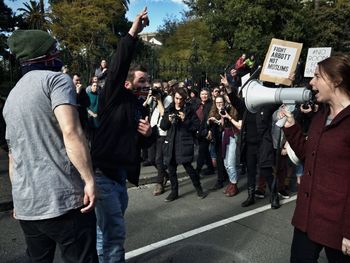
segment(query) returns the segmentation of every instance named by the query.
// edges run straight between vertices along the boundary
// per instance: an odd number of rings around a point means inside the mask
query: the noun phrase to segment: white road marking
[[[126,253],[125,258],[127,260],[160,248],[171,244],[188,238],[193,236],[225,225],[239,220],[265,211],[271,209],[271,205],[267,203],[267,205],[239,214],[229,218],[218,221],[196,229],[191,230],[186,232],[160,241],[134,250]],[[296,200],[296,195],[288,199],[281,200],[281,204],[285,204]]]

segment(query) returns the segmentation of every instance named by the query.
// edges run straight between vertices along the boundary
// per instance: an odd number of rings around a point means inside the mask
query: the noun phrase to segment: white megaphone
[[[259,81],[255,80],[251,80],[245,87],[243,92],[243,96],[245,100],[245,104],[248,110],[252,113],[256,113],[259,107],[264,105],[273,104],[289,104],[304,103],[312,99],[312,92],[305,87],[295,88],[271,88],[263,86]]]

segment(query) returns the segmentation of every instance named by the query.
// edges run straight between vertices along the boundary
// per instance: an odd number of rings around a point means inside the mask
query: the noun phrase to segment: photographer
[[[168,173],[166,172],[166,168],[163,161],[163,146],[167,133],[167,132],[161,129],[160,126],[161,121],[164,114],[164,106],[163,102],[164,100],[164,95],[162,91],[162,81],[155,81],[151,90],[152,97],[155,102],[156,100],[156,106],[152,113],[150,123],[152,128],[156,125],[158,130],[157,138],[154,149],[155,153],[155,165],[157,169],[158,173],[155,188],[152,195],[156,196],[161,195],[164,191],[164,187],[169,177]]]
[[[211,132],[211,134],[215,142],[217,156],[218,176],[217,181],[212,190],[216,190],[223,187],[224,177],[224,168],[225,166],[230,182],[224,192],[226,196],[230,197],[235,195],[238,193],[237,182],[237,174],[235,162],[236,158],[236,137],[238,134],[241,127],[241,122],[236,121],[237,115],[236,109],[229,104],[225,102],[224,97],[220,96],[217,96],[209,114],[208,122]]]
[[[190,178],[197,192],[198,197],[205,198],[207,194],[203,192],[200,182],[199,174],[194,169],[191,163],[193,161],[194,153],[194,135],[197,131],[199,127],[199,120],[192,107],[185,103],[188,94],[184,88],[177,88],[174,97],[174,101],[165,111],[165,113],[160,125],[160,129],[167,131],[167,135],[164,144],[164,162],[168,169],[171,185],[171,192],[165,200],[166,201],[173,201],[178,198],[178,181],[176,172],[178,164],[182,164]]]

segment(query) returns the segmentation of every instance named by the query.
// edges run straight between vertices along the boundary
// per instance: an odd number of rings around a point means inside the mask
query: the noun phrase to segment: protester
[[[90,106],[90,101],[88,96],[82,84],[81,83],[81,78],[80,74],[76,73],[73,76],[73,84],[74,84],[77,95],[77,107],[79,115],[79,119],[82,127],[86,135],[88,132],[87,133],[88,126],[87,128],[88,121],[88,117],[86,113],[86,108]]]
[[[99,96],[98,115],[99,126],[96,130],[91,149],[96,179],[98,198],[96,204],[97,232],[97,249],[100,262],[125,262],[125,252],[124,248],[125,234],[125,227],[124,214],[128,204],[128,199],[126,179],[133,184],[138,185],[140,170],[140,152],[141,146],[145,145],[155,139],[156,132],[152,132],[147,115],[141,101],[134,95],[134,90],[149,86],[147,73],[140,67],[134,67],[129,69],[137,41],[137,36],[148,23],[147,9],[145,8],[135,19],[127,35],[120,39],[116,52],[112,59],[105,87]]]
[[[98,128],[99,124],[98,123],[98,96],[99,98],[98,91],[98,87],[97,83],[92,83],[91,88],[91,92],[90,92],[87,94],[89,98],[90,104],[87,108],[88,122],[88,130],[90,131],[89,134],[90,134],[89,139],[93,135],[96,128]]]
[[[95,202],[95,185],[89,152],[76,109],[76,92],[71,78],[66,74],[59,72],[63,63],[57,58],[56,41],[46,32],[39,30],[17,30],[8,38],[8,45],[11,51],[20,61],[23,76],[9,94],[3,111],[6,124],[6,137],[9,147],[9,173],[12,185],[12,192],[15,218],[17,218],[24,233],[27,246],[27,254],[31,262],[53,262],[56,244],[58,244],[64,262],[98,262],[95,245],[96,241],[96,222],[93,210]]]
[[[108,70],[107,61],[103,59],[103,61],[102,59],[100,65],[95,71],[95,76],[97,77],[98,81],[98,86],[102,88],[103,89],[105,85],[105,83],[107,76]]]
[[[338,55],[326,59],[318,63],[314,76],[310,83],[314,92],[316,93],[315,97],[318,103],[324,103],[324,107],[317,112],[311,122],[307,138],[304,137],[300,125],[296,123],[292,114],[282,109],[280,116],[287,116],[284,131],[288,141],[297,156],[304,164],[304,174],[301,178],[301,183],[298,190],[298,197],[292,223],[295,227],[291,251],[291,262],[317,262],[320,252],[324,248],[329,262],[350,262],[350,179],[349,175],[350,165],[349,161],[350,151],[349,141],[350,135],[350,57],[346,55]]]
[[[217,161],[218,174],[217,181],[212,190],[222,189],[225,176],[223,169],[226,169],[230,181],[224,192],[226,196],[230,197],[238,194],[237,182],[236,159],[236,137],[238,134],[241,127],[241,122],[237,121],[237,111],[232,105],[225,103],[223,96],[217,96],[215,100],[209,115],[208,122],[210,126],[211,133],[216,145]]]
[[[85,90],[87,94],[88,93],[91,92],[91,88],[94,83],[96,83],[97,85],[97,91],[98,95],[101,91],[101,87],[99,85],[98,87],[98,80],[97,76],[93,76],[90,81],[90,85],[87,86]]]
[[[171,192],[165,200],[168,202],[173,201],[178,198],[178,182],[177,173],[176,173],[178,164],[182,164],[190,178],[199,198],[205,198],[207,195],[202,189],[199,176],[193,167],[191,163],[194,157],[194,135],[199,127],[199,120],[191,105],[185,103],[188,94],[184,88],[178,88],[175,90],[174,101],[165,111],[165,113],[160,125],[160,129],[167,131],[167,136],[164,142],[164,163],[167,165],[171,184]]]
[[[238,71],[243,70],[246,68],[245,59],[246,61],[246,55],[244,52],[237,60],[235,63],[235,65],[234,69]]]
[[[164,164],[164,159],[163,146],[167,133],[167,132],[161,129],[160,126],[161,121],[164,114],[164,110],[165,106],[164,104],[165,98],[162,89],[162,82],[157,80],[153,82],[153,96],[156,101],[156,107],[151,115],[151,119],[150,123],[152,127],[157,127],[158,131],[156,143],[155,148],[155,163],[158,175],[157,174],[156,184],[153,193],[154,196],[156,196],[164,193],[164,188],[169,177],[169,176],[166,170],[166,166]],[[166,105],[167,108],[170,105]]]
[[[233,106],[234,105],[238,112],[238,116],[242,116],[242,126],[240,134],[240,141],[239,146],[241,163],[245,164],[247,168],[248,190],[248,197],[241,205],[245,207],[255,204],[255,191],[257,171],[259,171],[259,176],[263,176],[265,178],[271,193],[270,200],[272,209],[276,209],[280,208],[279,197],[272,185],[273,181],[273,167],[275,164],[275,153],[273,147],[271,130],[272,126],[272,114],[278,108],[274,105],[267,105],[260,107],[258,113],[252,113],[247,110],[244,102],[235,89],[229,84],[226,76],[221,76],[221,82],[225,85],[230,100]]]
[[[212,163],[210,154],[209,149],[210,140],[208,140],[209,131],[207,126],[207,122],[209,113],[212,106],[212,102],[209,96],[209,89],[202,89],[200,92],[200,102],[196,104],[195,109],[197,116],[200,121],[200,126],[198,132],[198,137],[197,135],[199,150],[198,148],[198,153],[196,170],[198,174],[209,175],[215,173],[215,169]],[[205,164],[207,166],[207,170],[202,172],[202,169]]]

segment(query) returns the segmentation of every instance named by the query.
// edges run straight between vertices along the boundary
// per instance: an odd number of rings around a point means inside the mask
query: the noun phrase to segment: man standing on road
[[[39,30],[17,30],[7,39],[10,49],[20,62],[23,76],[9,94],[3,112],[6,123],[6,137],[9,147],[9,173],[11,181],[15,216],[19,221],[25,236],[27,247],[27,253],[31,262],[52,262],[54,257],[56,244],[58,244],[64,262],[97,262],[97,256],[95,247],[96,241],[94,205],[95,201],[95,185],[90,157],[86,141],[79,120],[76,104],[76,92],[71,78],[66,74],[59,72],[63,63],[57,58],[56,41],[46,32]]]
[[[99,124],[92,142],[92,158],[95,171],[98,196],[96,204],[97,232],[97,249],[100,262],[125,262],[124,242],[125,238],[125,228],[124,215],[128,202],[126,179],[137,186],[140,173],[140,154],[141,147],[151,140],[152,131],[141,102],[135,95],[133,90],[149,86],[147,73],[140,67],[135,67],[129,70],[133,53],[135,47],[137,34],[148,24],[147,10],[145,8],[135,19],[127,35],[120,40],[115,54],[111,61],[105,86],[100,95],[98,108]]]

